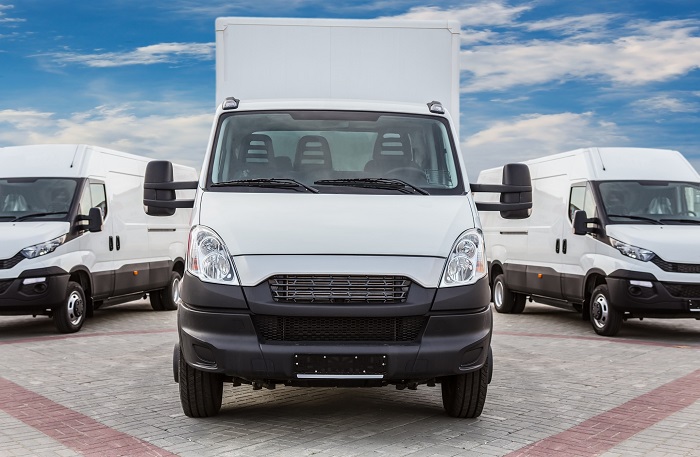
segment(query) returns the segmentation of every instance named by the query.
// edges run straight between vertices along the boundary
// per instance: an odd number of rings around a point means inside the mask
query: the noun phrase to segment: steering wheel
[[[695,212],[688,210],[684,211],[681,211],[676,214],[681,215],[686,215],[695,217],[697,216]]]
[[[406,180],[405,177],[409,178],[408,181],[414,181],[410,177],[418,178],[418,182],[426,182],[426,176],[424,170],[418,168],[410,167],[398,167],[389,170],[384,173],[385,177],[389,178],[393,177],[399,179]]]

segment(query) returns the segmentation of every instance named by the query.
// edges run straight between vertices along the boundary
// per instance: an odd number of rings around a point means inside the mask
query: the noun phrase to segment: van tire
[[[597,334],[605,336],[615,336],[620,330],[622,323],[622,315],[612,306],[607,284],[601,284],[593,290],[590,301],[590,320],[594,330]]]
[[[79,283],[73,281],[69,281],[67,287],[65,298],[59,308],[54,311],[53,318],[54,324],[59,332],[64,333],[73,333],[80,330],[86,318],[87,305],[84,291],[82,287]]]
[[[482,368],[474,372],[456,375],[446,376],[441,378],[442,399],[444,408],[447,414],[452,417],[463,418],[475,418],[481,415],[485,403],[492,361],[491,357],[487,357],[487,360]]]
[[[179,272],[173,271],[171,274],[168,284],[164,289],[153,291],[149,293],[150,302],[153,309],[157,311],[170,310],[176,310],[178,306],[179,296],[179,284],[182,278]]]
[[[499,274],[495,279],[493,285],[493,299],[494,307],[498,313],[515,314],[523,313],[526,303],[526,295],[511,292],[505,281],[505,277],[503,274]]]
[[[223,375],[219,373],[215,373],[203,371],[190,366],[182,356],[181,350],[178,358],[179,372],[178,380],[181,404],[184,414],[189,417],[197,418],[210,417],[218,414],[222,406],[223,386]]]

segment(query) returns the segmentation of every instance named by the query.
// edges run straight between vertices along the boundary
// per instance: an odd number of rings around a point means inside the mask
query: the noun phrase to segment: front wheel
[[[210,417],[218,414],[222,406],[223,384],[223,375],[219,373],[215,373],[199,370],[187,364],[183,357],[180,348],[180,353],[178,357],[179,372],[178,376],[179,388],[182,409],[186,416],[195,418]]]
[[[67,288],[66,295],[60,307],[54,311],[53,317],[54,323],[59,332],[64,333],[73,333],[80,330],[84,322],[86,315],[86,300],[84,291],[82,287],[79,283],[69,280]]]
[[[448,376],[441,378],[442,399],[444,408],[448,415],[452,417],[465,418],[475,418],[481,415],[485,403],[488,385],[491,372],[492,357],[489,356],[485,364],[480,370],[470,373]]]
[[[149,296],[152,308],[157,311],[168,310],[176,310],[180,299],[179,293],[180,289],[181,276],[179,272],[173,271],[171,274],[168,284],[165,288],[157,291],[150,292]]]
[[[526,295],[511,292],[505,281],[505,277],[503,274],[499,274],[495,279],[493,284],[493,301],[496,311],[500,313],[509,313],[518,314],[523,312],[526,302]]]
[[[596,287],[592,294],[590,304],[590,319],[595,332],[600,335],[607,336],[615,336],[620,330],[622,323],[622,315],[610,305],[611,302],[607,284],[603,284]]]

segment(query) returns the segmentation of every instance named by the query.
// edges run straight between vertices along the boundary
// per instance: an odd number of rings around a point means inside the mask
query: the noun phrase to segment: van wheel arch
[[[92,317],[94,313],[94,303],[92,295],[92,283],[91,276],[88,270],[80,267],[76,267],[71,270],[69,281],[77,282],[82,288],[85,296],[86,304],[86,317]]]
[[[581,313],[582,320],[587,321],[590,319],[590,302],[592,294],[595,288],[606,283],[606,276],[604,272],[599,270],[595,270],[590,272],[589,272],[584,282],[583,301]]]

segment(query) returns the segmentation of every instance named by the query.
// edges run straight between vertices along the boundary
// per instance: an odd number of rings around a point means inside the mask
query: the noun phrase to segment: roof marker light
[[[445,110],[441,102],[437,101],[432,101],[427,104],[427,105],[430,111],[430,112],[440,114],[445,114]]]
[[[226,110],[237,109],[239,105],[240,100],[233,97],[227,97],[223,103],[222,108],[224,110]]]

